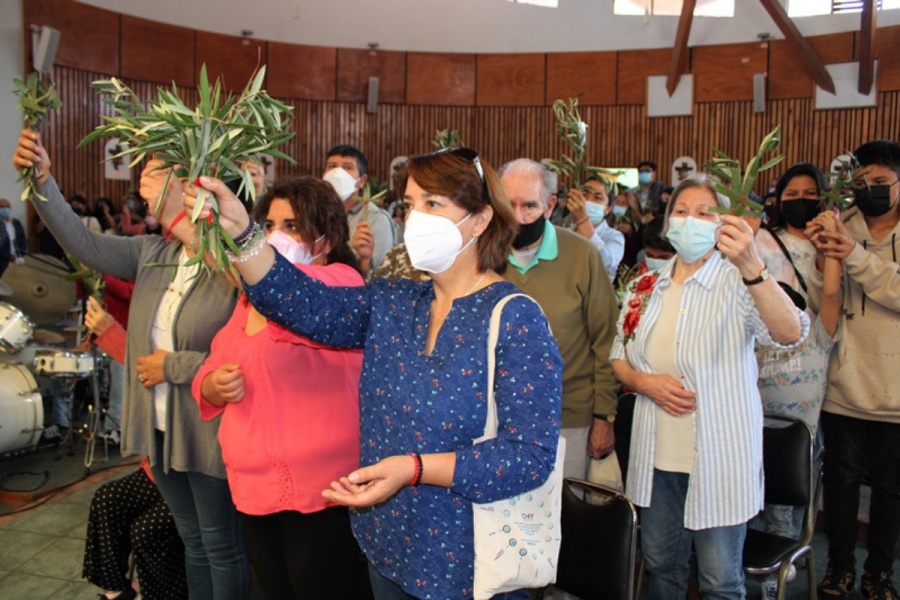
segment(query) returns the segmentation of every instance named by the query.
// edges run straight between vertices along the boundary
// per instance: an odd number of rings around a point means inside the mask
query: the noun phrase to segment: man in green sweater
[[[614,450],[613,422],[616,409],[618,386],[608,360],[615,333],[618,313],[615,295],[599,252],[590,241],[568,230],[553,225],[548,221],[556,203],[556,176],[541,164],[527,159],[518,159],[503,166],[498,173],[516,214],[520,229],[509,258],[510,264],[504,277],[537,301],[546,315],[563,359],[563,402],[561,435],[567,440],[564,476],[584,479],[587,475],[588,457],[601,458]]]

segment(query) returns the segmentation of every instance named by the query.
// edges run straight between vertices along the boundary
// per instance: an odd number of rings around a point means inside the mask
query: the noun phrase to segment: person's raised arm
[[[773,341],[783,345],[791,345],[801,340],[803,327],[798,310],[790,299],[778,285],[774,278],[770,277],[760,283],[747,286],[751,297]],[[718,247],[738,269],[743,279],[750,281],[758,279],[765,267],[756,250],[752,228],[742,218],[731,215],[723,215]]]

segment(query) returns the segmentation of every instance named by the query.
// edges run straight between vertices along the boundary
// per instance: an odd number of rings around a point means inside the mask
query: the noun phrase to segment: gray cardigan
[[[173,267],[145,267],[149,263],[175,264],[179,260],[183,245],[177,241],[170,242],[159,236],[120,237],[93,233],[86,228],[65,201],[52,177],[38,191],[49,200],[33,202],[37,213],[65,250],[93,269],[118,278],[136,281],[128,320],[121,447],[122,455],[146,455],[155,463],[155,415],[152,389],[147,389],[138,381],[135,369],[138,357],[152,354],[151,330],[157,308],[173,274]],[[164,378],[169,383],[168,390],[163,456],[164,469],[185,472],[197,472],[224,479],[226,474],[217,437],[219,420],[203,421],[200,417],[198,404],[190,392],[193,378],[206,358],[213,338],[231,317],[239,292],[223,278],[202,272],[194,280],[175,317],[174,348],[164,359]]]

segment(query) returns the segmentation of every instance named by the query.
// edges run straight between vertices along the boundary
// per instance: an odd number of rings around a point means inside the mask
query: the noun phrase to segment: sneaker
[[[849,599],[853,597],[856,575],[854,568],[837,569],[829,562],[825,576],[818,588],[818,592],[827,598],[840,599]]]
[[[105,440],[107,444],[114,446],[120,445],[120,437],[118,431],[114,430],[107,430],[102,433],[99,437]]]
[[[778,586],[777,579],[773,578],[768,578],[762,582],[761,595],[762,600],[776,600]]]
[[[794,564],[790,564],[788,572],[786,578],[786,582],[790,583],[796,580],[797,570]]]
[[[894,600],[898,598],[898,593],[892,582],[891,573],[886,571],[876,572],[867,572],[864,573],[861,582],[861,597],[865,600]]]
[[[61,438],[63,434],[60,430],[61,426],[55,425],[51,425],[44,428],[42,432],[42,437],[45,439],[57,439]]]

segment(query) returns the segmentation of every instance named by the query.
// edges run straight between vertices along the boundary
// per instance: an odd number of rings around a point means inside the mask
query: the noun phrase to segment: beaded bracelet
[[[257,223],[251,219],[249,224],[247,228],[243,232],[236,236],[232,238],[235,245],[239,247],[250,239],[256,227],[258,227]]]
[[[423,474],[423,462],[420,454],[416,452],[410,452],[409,455],[414,459],[415,465],[415,472],[414,476],[412,480],[409,484],[410,487],[414,487],[418,486],[421,482]]]
[[[587,216],[585,217],[579,221],[576,222],[576,227],[577,227],[586,222],[589,221],[589,217]]]
[[[251,237],[251,240],[241,247],[238,254],[231,253],[230,251],[226,251],[226,255],[231,263],[236,264],[243,263],[258,255],[266,243],[264,236],[260,234],[261,235]]]

